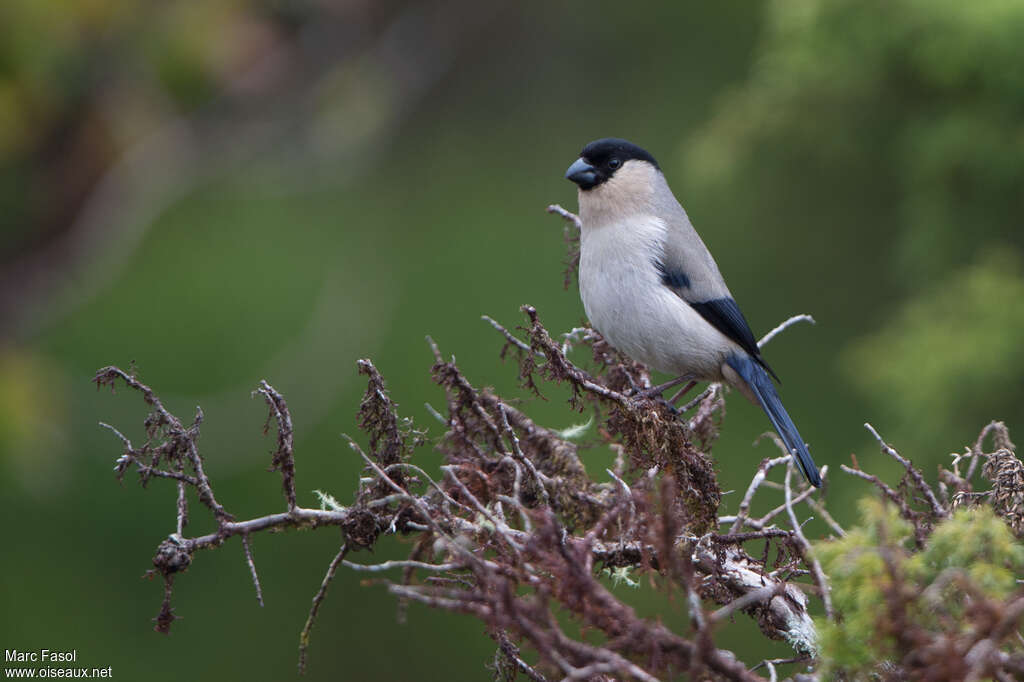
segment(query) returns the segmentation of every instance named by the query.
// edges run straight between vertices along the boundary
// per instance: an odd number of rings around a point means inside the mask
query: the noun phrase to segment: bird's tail
[[[744,352],[731,355],[725,362],[743,379],[766,414],[804,476],[815,487],[821,487],[821,478],[808,450],[796,427],[783,406],[775,387],[766,371]]]

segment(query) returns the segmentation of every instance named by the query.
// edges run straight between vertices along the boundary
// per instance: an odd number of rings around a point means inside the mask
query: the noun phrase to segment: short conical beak
[[[588,163],[583,158],[579,158],[566,170],[565,177],[579,186],[583,190],[589,189],[596,185],[598,181],[598,175],[596,169]]]

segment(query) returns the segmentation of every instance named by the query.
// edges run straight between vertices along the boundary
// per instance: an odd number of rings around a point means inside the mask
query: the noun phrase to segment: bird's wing
[[[678,219],[667,222],[663,250],[654,263],[660,274],[662,283],[696,311],[715,328],[742,348],[778,382],[778,377],[762,358],[755,338],[744,316],[728,289],[713,258],[683,212]]]

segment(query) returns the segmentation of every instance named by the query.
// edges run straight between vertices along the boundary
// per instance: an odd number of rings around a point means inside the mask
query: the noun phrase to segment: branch
[[[214,496],[195,442],[203,416],[199,409],[191,427],[185,428],[180,421],[165,408],[160,400],[150,388],[119,368],[108,366],[98,371],[92,381],[99,387],[108,385],[113,393],[117,379],[121,379],[126,385],[142,394],[145,401],[155,409],[146,421],[146,432],[150,439],[158,438],[164,432],[167,436],[162,446],[153,451],[156,457],[150,468],[155,468],[162,458],[173,461],[182,466],[189,465],[194,473],[194,484],[200,500],[211,509],[217,518],[222,521],[231,518]],[[125,438],[114,430],[127,445],[124,455],[118,460],[119,472],[123,472],[127,465],[121,466],[121,462],[138,462],[139,455],[150,453],[148,442],[140,452],[133,451]]]
[[[332,560],[317,592],[313,598],[309,614],[300,634],[299,657],[298,667],[300,674],[305,673],[307,668],[307,658],[310,635],[321,605],[326,597],[328,588],[335,576],[337,569],[342,563],[349,550],[347,544],[343,544],[336,556]]]
[[[248,534],[242,534],[242,541],[248,567],[249,567],[256,592],[258,603],[262,608],[264,605],[262,590],[252,553]]]
[[[813,550],[802,530],[802,526],[798,521],[793,506],[793,501],[790,483],[791,475],[794,467],[791,460],[787,466],[785,478],[785,486],[786,510],[805,560],[809,562],[814,579],[823,601],[826,615],[829,620],[836,620],[836,615],[832,608],[831,594],[827,579],[819,561],[814,555]]]
[[[272,460],[272,470],[281,472],[284,493],[289,510],[293,510],[297,507],[295,487],[295,472],[292,423],[290,413],[283,397],[270,385],[262,379],[256,392],[263,395],[269,408],[268,420],[264,427],[264,435],[269,428],[269,421],[272,416],[277,421],[277,447]]]
[[[579,217],[556,204],[547,206],[546,212],[559,215],[565,222],[564,238],[567,248],[567,256],[565,262],[565,269],[563,273],[563,286],[567,291],[571,285],[573,275],[578,272],[580,257],[579,241],[583,223]]]
[[[948,512],[938,501],[933,490],[925,481],[920,472],[912,465],[910,461],[902,457],[897,451],[884,441],[871,424],[865,423],[865,427],[878,442],[883,453],[887,454],[901,464],[919,491],[924,495],[930,506],[931,512],[936,519],[944,519],[948,517]]]
[[[771,330],[758,341],[758,349],[762,348],[784,330],[800,322],[807,322],[813,325],[817,323],[810,314],[799,314],[789,318]]]
[[[534,679],[548,679],[547,673],[524,662],[511,638],[524,640],[566,679],[589,679],[599,674],[652,680],[672,669],[736,680],[757,680],[735,656],[713,645],[713,626],[739,612],[751,614],[767,636],[788,639],[800,654],[814,651],[814,631],[803,592],[780,576],[807,574],[797,563],[776,570],[744,551],[745,542],[794,543],[796,532],[767,525],[778,512],[750,520],[751,499],[761,484],[754,480],[728,535],[715,533],[720,493],[709,456],[690,445],[694,435],[709,444],[715,437],[722,397],[713,386],[694,415],[684,421],[669,404],[645,396],[651,382],[647,369],[616,352],[596,332],[575,330],[556,344],[534,308],[525,305],[527,339],[520,340],[491,318],[485,318],[519,353],[521,379],[536,390],[533,374],[571,385],[573,406],[591,405],[601,423],[596,433],[618,452],[617,464],[599,481],[589,477],[575,445],[490,390],[476,388],[431,340],[434,379],[446,392],[449,413],[435,415],[447,432],[432,444],[444,457],[437,480],[409,459],[426,438],[399,416],[378,369],[367,359],[357,364],[369,381],[359,411],[359,426],[368,434],[368,449],[348,439],[366,469],[351,504],[341,505],[331,494],[319,493],[324,509],[300,507],[295,490],[294,426],[285,398],[264,380],[255,391],[264,397],[277,436],[270,467],[280,474],[286,510],[237,522],[215,499],[196,444],[202,414],[186,429],[136,377],[110,367],[98,373],[98,384],[123,379],[155,407],[147,422],[147,444],[136,448],[120,431],[108,426],[124,447],[116,467],[119,476],[134,465],[143,484],[154,478],[175,482],[177,531],[159,546],[153,563],[166,584],[157,628],[166,631],[175,618],[170,602],[175,577],[190,566],[195,551],[219,547],[238,534],[259,603],[264,599],[251,547],[251,534],[291,528],[339,527],[343,545],[329,565],[300,636],[299,667],[305,670],[312,627],[339,567],[383,576],[397,570],[399,582],[383,581],[398,599],[474,615],[497,635],[501,663]],[[683,589],[696,630],[687,637],[674,633],[655,620],[641,618],[599,581],[595,563],[618,570],[665,570],[672,589]],[[410,558],[362,565],[345,560],[351,548],[371,548],[382,534],[414,534],[418,534]],[[215,531],[186,538],[185,489],[192,486],[217,520]],[[595,647],[565,634],[554,614],[566,613],[582,627],[603,633],[606,643]],[[597,367],[592,373],[565,357],[572,345],[590,345]],[[700,597],[714,599],[721,608],[706,615]],[[791,504],[808,499],[805,490]]]

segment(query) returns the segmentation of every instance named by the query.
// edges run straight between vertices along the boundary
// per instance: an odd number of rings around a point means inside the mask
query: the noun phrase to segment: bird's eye
[[[613,157],[607,163],[608,167],[612,170],[616,170],[622,165],[622,161],[620,159]]]

